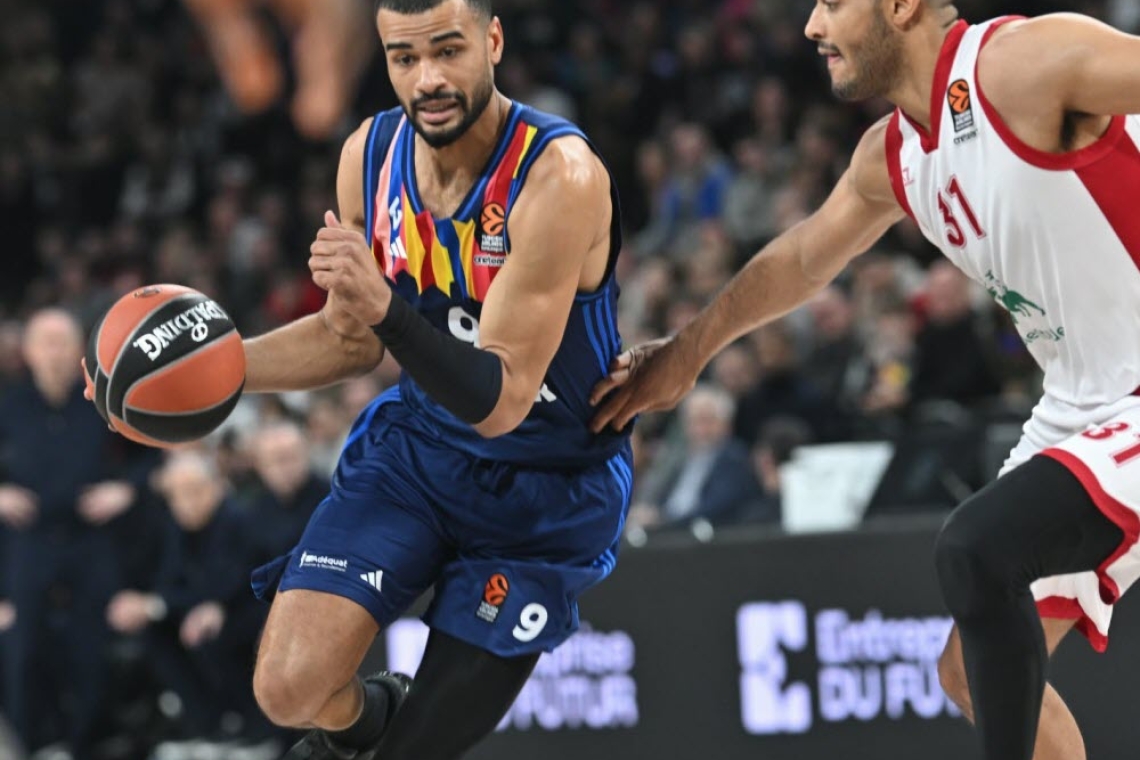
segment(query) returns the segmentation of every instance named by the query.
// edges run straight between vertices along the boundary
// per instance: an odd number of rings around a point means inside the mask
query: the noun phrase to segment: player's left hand
[[[339,308],[368,326],[376,325],[386,316],[391,297],[391,290],[380,271],[373,254],[363,234],[353,229],[344,227],[333,211],[325,211],[325,226],[319,231],[310,249],[311,255],[309,263],[314,283],[337,298]]]

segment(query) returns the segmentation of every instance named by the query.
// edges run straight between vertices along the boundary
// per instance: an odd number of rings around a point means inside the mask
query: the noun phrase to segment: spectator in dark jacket
[[[269,424],[257,432],[252,442],[253,463],[261,485],[249,503],[248,518],[254,528],[250,532],[256,564],[264,563],[290,551],[296,546],[314,510],[328,493],[329,483],[312,470],[308,442],[299,426],[291,422],[283,421]]]
[[[4,665],[6,706],[16,733],[30,752],[63,739],[78,760],[89,755],[98,727],[106,677],[104,653],[109,634],[102,611],[119,582],[113,523],[132,506],[154,460],[154,453],[132,445],[110,431],[84,398],[80,364],[84,344],[79,324],[68,312],[47,308],[30,317],[24,335],[23,352],[31,377],[7,393],[0,404],[0,520],[10,532],[7,555],[0,575],[15,611],[15,624],[7,636]]]
[[[114,629],[125,634],[145,633],[149,656],[160,684],[181,697],[183,728],[193,736],[217,737],[227,712],[246,719],[253,705],[247,696],[253,642],[247,635],[231,636],[229,619],[249,602],[248,575],[253,563],[249,554],[246,519],[229,497],[212,460],[194,451],[175,454],[162,469],[159,482],[173,517],[163,543],[163,561],[151,589],[118,591],[107,608],[107,618]]]
[[[714,523],[733,522],[742,510],[762,493],[751,465],[748,448],[731,436],[734,402],[726,391],[711,385],[697,386],[686,399],[681,409],[684,432],[684,443],[670,456],[664,457],[647,475],[630,518],[631,527],[648,528],[687,524],[700,517]]]
[[[930,401],[949,401],[966,404],[997,395],[1000,389],[993,363],[992,353],[983,339],[971,301],[971,283],[961,271],[947,261],[932,264],[927,277],[923,303],[926,321],[916,336],[914,370],[909,387],[910,402],[914,404]]]

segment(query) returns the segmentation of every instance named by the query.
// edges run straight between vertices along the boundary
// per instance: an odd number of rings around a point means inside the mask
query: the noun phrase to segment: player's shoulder
[[[569,199],[600,192],[599,197],[608,198],[609,174],[602,160],[580,130],[575,130],[555,135],[544,141],[527,172],[526,185],[532,191],[536,188],[548,189],[565,195]]]
[[[579,126],[569,119],[563,116],[549,112],[543,111],[527,104],[515,101],[518,117],[523,122],[543,132],[574,133],[584,137],[584,132]]]
[[[342,148],[342,161],[346,158],[355,158],[358,162],[367,150],[369,138],[373,133],[373,126],[377,127],[377,131],[383,131],[382,127],[386,124],[390,127],[397,125],[403,116],[403,111],[399,106],[364,118],[358,127],[351,132],[344,142]]]
[[[356,167],[363,171],[364,155],[367,145],[368,136],[375,118],[370,116],[364,119],[360,125],[346,138],[342,146],[340,161],[342,168]]]
[[[987,32],[986,43],[982,50],[984,55],[991,56],[995,54],[1002,56],[1016,54],[1048,55],[1051,49],[1062,50],[1070,44],[1079,40],[1083,34],[1104,26],[1102,22],[1087,16],[1075,13],[1055,13],[1034,17],[1023,17],[1011,16],[994,19],[989,23],[994,27]],[[1031,68],[1017,65],[1016,69]]]
[[[888,137],[896,114],[891,114],[881,118],[865,131],[853,153],[848,174],[849,180],[858,193],[869,201],[885,203],[895,203],[895,196],[891,183],[888,159]]]
[[[991,101],[1004,95],[1016,99],[1037,92],[1062,76],[1071,65],[1072,53],[1075,48],[1096,43],[1096,37],[1106,28],[1103,23],[1090,17],[1074,13],[1054,13],[1031,18],[1009,17],[994,20],[984,45],[979,52],[977,68],[981,86]],[[1025,65],[1026,61],[1033,61],[1033,65]]]

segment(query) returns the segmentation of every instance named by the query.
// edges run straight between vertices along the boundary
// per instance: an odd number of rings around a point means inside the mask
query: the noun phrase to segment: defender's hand
[[[591,403],[597,405],[608,393],[614,392],[597,413],[590,425],[595,434],[610,425],[617,430],[623,429],[634,416],[643,411],[653,411],[673,408],[693,387],[700,368],[686,357],[674,338],[667,338],[633,347],[616,358],[611,366],[610,374],[597,384],[591,396]]]
[[[319,230],[311,249],[309,264],[314,283],[336,297],[339,310],[349,314],[364,325],[373,326],[384,319],[391,299],[391,292],[363,235],[358,231],[343,227],[332,210],[325,213],[326,226]]]

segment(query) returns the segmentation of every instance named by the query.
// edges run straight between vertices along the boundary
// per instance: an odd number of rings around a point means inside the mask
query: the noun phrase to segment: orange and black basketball
[[[227,418],[240,397],[245,378],[245,356],[241,338],[228,314],[213,300],[196,290],[178,285],[152,285],[125,295],[104,316],[89,337],[85,361],[97,411],[109,424],[126,437],[151,446],[170,447],[205,437]]]
[[[493,202],[484,206],[481,216],[481,225],[483,233],[487,235],[496,236],[501,235],[503,231],[505,215],[503,207],[499,203]]]
[[[964,80],[960,79],[951,84],[948,93],[948,100],[952,110],[956,114],[962,114],[970,108],[970,92],[968,83]]]
[[[509,591],[509,583],[506,577],[500,573],[496,573],[489,578],[484,590],[484,601],[493,606],[498,607],[502,605],[506,598]]]

